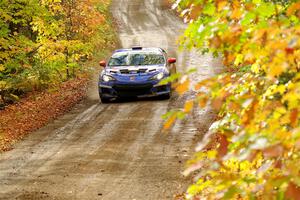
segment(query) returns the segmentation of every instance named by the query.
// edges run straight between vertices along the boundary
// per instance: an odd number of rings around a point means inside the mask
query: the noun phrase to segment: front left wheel
[[[161,98],[166,100],[169,99],[170,99],[171,95],[171,93],[169,93],[161,95]]]
[[[102,103],[109,103],[110,102],[110,98],[104,97],[101,95],[100,94],[100,99]]]

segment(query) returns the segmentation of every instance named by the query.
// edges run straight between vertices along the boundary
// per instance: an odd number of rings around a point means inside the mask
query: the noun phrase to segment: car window
[[[163,55],[161,53],[157,52],[118,52],[113,55],[109,61],[108,65],[111,66],[130,66],[149,65],[158,65],[165,64],[165,60]]]
[[[126,66],[128,62],[128,53],[117,53],[113,55],[110,59],[108,65],[111,66]]]

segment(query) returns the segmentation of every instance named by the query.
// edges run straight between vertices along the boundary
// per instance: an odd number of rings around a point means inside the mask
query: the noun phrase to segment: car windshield
[[[165,61],[164,57],[161,53],[157,52],[118,52],[114,54],[113,55],[109,61],[108,66],[131,66],[150,65],[160,65],[165,63]]]

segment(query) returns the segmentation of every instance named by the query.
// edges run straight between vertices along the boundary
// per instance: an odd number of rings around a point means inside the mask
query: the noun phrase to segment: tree
[[[197,98],[186,103],[186,107],[193,105],[205,106],[210,103],[218,112],[218,121],[214,122],[210,128],[209,132],[197,148],[197,152],[189,162],[185,174],[195,173],[195,183],[189,187],[186,197],[192,199],[300,199],[300,168],[298,164],[300,160],[300,131],[299,127],[300,95],[300,68],[299,64],[300,48],[300,1],[279,1],[247,0],[238,1],[214,0],[178,0],[174,5],[182,14],[189,25],[184,35],[181,39],[181,44],[188,48],[197,48],[204,53],[211,53],[216,56],[221,55],[226,72],[216,77],[202,81],[193,86],[198,92]],[[173,112],[166,123],[167,127],[182,113],[188,113],[189,109],[184,111]],[[177,90],[182,93],[187,90],[188,80],[177,86]]]
[[[105,19],[108,15],[108,6],[109,0],[103,0],[99,1],[93,0],[4,0],[0,2],[0,98],[0,104],[7,103],[18,99],[19,96],[29,91],[43,89],[69,79],[83,72],[83,66],[86,61],[92,57],[96,50],[100,51],[106,48],[105,43],[111,38],[107,38],[112,29],[109,22]]]

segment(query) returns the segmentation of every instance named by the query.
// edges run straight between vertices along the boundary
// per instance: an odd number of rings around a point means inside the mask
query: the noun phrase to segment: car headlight
[[[163,79],[164,75],[164,74],[165,73],[161,72],[159,73],[149,79],[153,80],[159,80]]]
[[[111,76],[103,74],[105,75],[102,76],[102,80],[105,82],[107,82],[115,80],[116,79]]]

